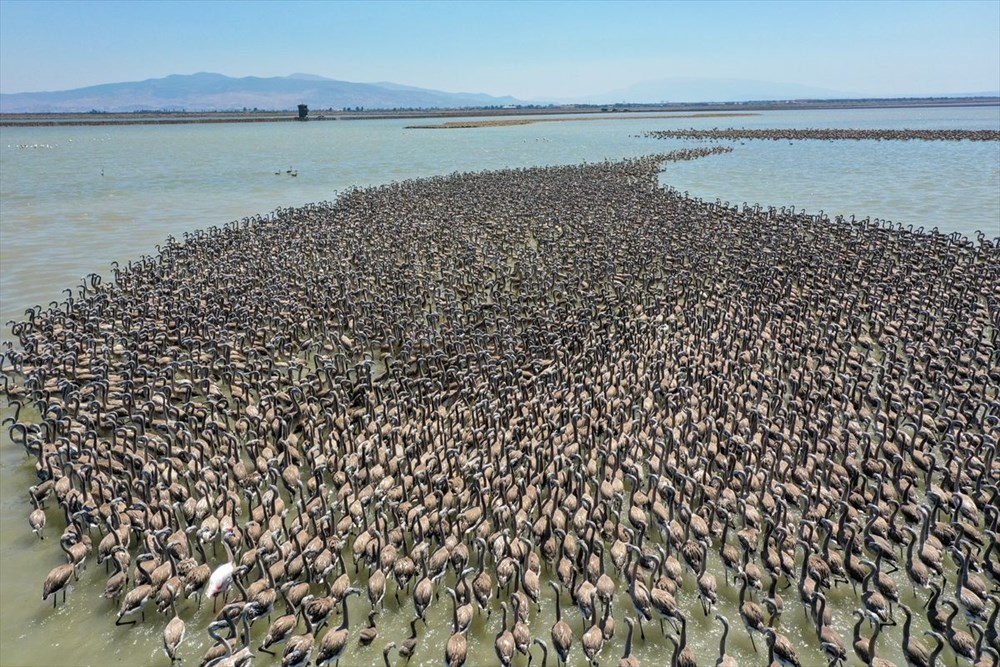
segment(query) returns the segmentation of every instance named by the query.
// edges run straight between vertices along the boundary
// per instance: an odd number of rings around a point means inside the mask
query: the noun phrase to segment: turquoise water
[[[346,188],[451,172],[618,159],[700,144],[641,138],[646,130],[702,127],[1000,128],[1000,108],[766,112],[753,117],[664,119],[634,116],[572,122],[456,130],[406,130],[407,121],[383,121],[78,128],[3,128],[0,132],[0,320],[19,319],[27,307],[63,298],[61,292],[92,272],[108,275],[110,263],[152,254],[166,237],[283,207],[331,199]],[[662,183],[702,198],[752,202],[846,215],[869,216],[950,232],[1000,234],[1000,143],[748,142],[731,142],[733,153],[665,166]],[[0,429],[0,664],[167,665],[158,645],[163,622],[151,611],[147,623],[130,629],[113,627],[112,605],[98,597],[106,576],[93,562],[66,606],[55,612],[40,600],[41,580],[63,557],[50,541],[40,548],[27,526],[27,487],[34,482],[32,462],[8,442],[6,429]],[[430,629],[421,632],[421,648],[410,664],[439,664],[450,618],[450,604],[445,597],[432,608]],[[694,607],[686,610],[702,664],[714,664],[720,627]],[[762,664],[764,655],[755,655],[733,609],[734,590],[726,588],[721,605],[734,624],[729,647],[747,664]],[[207,646],[207,609],[195,614],[185,608],[189,637],[182,654],[193,665]],[[784,633],[805,643],[813,634],[797,605],[788,604],[782,621]],[[477,618],[472,632],[485,646],[486,665],[492,663],[492,640],[499,621],[496,613],[491,620]],[[376,645],[406,636],[409,628],[385,615]],[[635,648],[645,664],[662,664],[665,644],[651,641]],[[602,664],[612,664],[621,656],[625,627],[602,655]],[[357,664],[382,664],[375,648],[353,654]],[[352,628],[363,627],[365,603],[352,601]],[[580,634],[579,614],[567,613],[576,632]],[[60,523],[57,511],[49,511],[50,526]],[[839,590],[833,603],[853,598]],[[835,628],[849,640],[850,626]],[[882,654],[899,660],[887,645]],[[534,630],[547,637],[547,627]]]

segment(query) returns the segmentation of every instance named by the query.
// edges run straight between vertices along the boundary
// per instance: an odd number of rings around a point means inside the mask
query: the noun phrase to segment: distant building
[[[303,121],[307,120],[308,110],[308,106],[305,104],[298,104],[298,120]]]

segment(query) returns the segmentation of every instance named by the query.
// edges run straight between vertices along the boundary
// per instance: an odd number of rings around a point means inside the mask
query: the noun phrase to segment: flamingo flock
[[[742,665],[886,664],[889,652],[911,665],[997,665],[1000,490],[1000,239],[968,238],[865,219],[830,219],[789,209],[702,201],[657,185],[658,173],[672,162],[729,151],[715,146],[619,162],[451,175],[346,192],[337,201],[284,210],[169,239],[151,256],[114,268],[111,280],[91,274],[61,301],[30,309],[10,328],[17,342],[0,357],[7,431],[33,464],[36,480],[23,497],[40,556],[58,561],[42,585],[42,602],[56,607],[76,580],[107,578],[103,599],[88,607],[122,625],[162,625],[164,659],[195,664],[191,636],[210,641],[201,665],[447,664]],[[212,600],[212,621],[191,625],[206,596]],[[433,625],[450,612],[439,636]]]

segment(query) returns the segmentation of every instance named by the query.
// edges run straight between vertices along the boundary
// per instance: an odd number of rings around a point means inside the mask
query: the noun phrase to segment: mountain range
[[[275,110],[294,110],[298,104],[306,104],[312,109],[343,109],[347,108],[388,109],[462,108],[515,105],[523,103],[512,97],[497,97],[479,93],[453,93],[387,83],[355,83],[306,74],[294,74],[282,77],[231,77],[214,73],[198,73],[189,75],[175,75],[135,82],[111,83],[64,91],[0,94],[0,113],[99,112],[170,111],[236,111],[244,109]]]
[[[369,83],[347,82],[310,74],[299,73],[281,77],[229,77],[221,74],[204,72],[190,75],[175,75],[135,82],[111,83],[63,91],[0,94],[0,113],[187,111],[294,110],[298,104],[307,104],[311,110],[376,109],[450,109],[560,104],[735,102],[774,100],[858,99],[872,96],[797,84],[737,79],[717,79],[677,77],[641,82],[606,93],[571,99],[525,101],[509,96],[500,97],[479,93],[453,93],[387,82]],[[974,94],[960,93],[940,97],[966,97]],[[992,91],[978,96],[999,96],[1000,92]]]

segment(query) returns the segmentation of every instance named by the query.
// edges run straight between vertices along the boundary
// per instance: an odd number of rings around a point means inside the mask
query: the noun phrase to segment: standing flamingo
[[[232,585],[235,565],[232,551],[227,541],[224,539],[223,544],[228,556],[228,561],[215,569],[210,576],[206,590],[207,595],[213,599],[213,612],[215,612],[216,604],[215,599],[221,592],[224,596]],[[227,530],[225,536],[228,537],[236,531]]]

